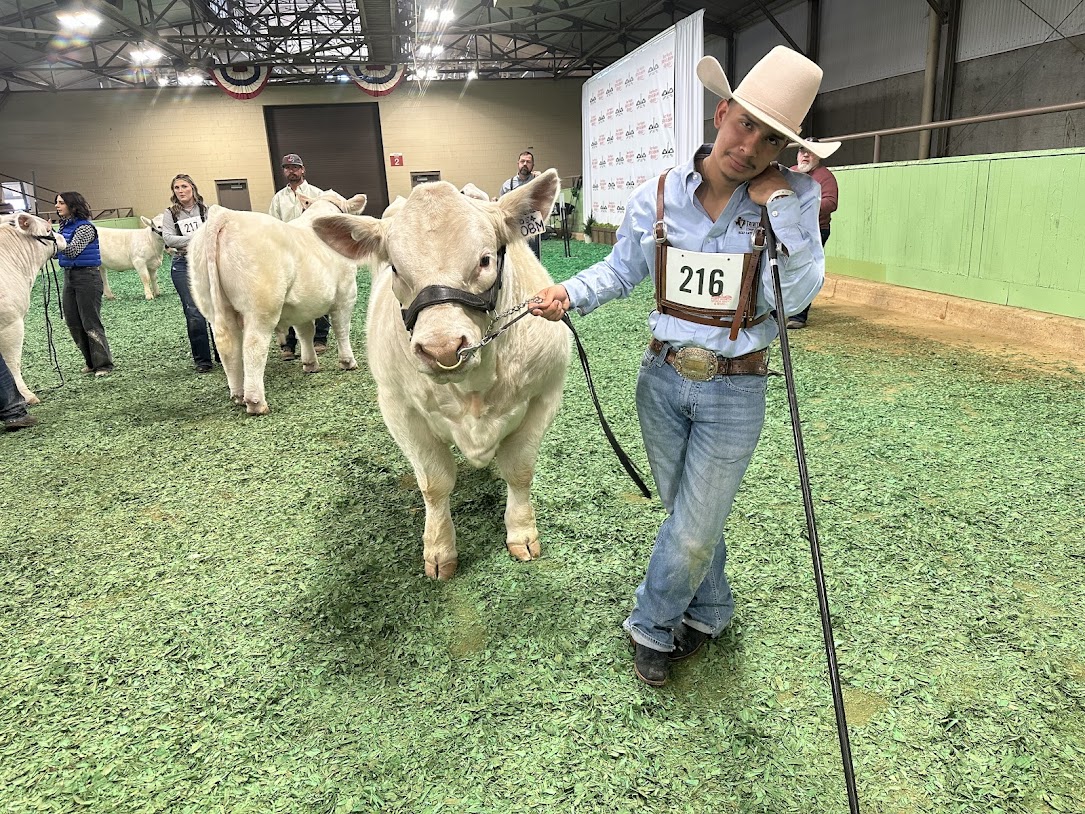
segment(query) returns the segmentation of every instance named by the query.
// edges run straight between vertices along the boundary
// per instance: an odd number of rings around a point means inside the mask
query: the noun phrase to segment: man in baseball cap
[[[274,195],[268,214],[278,219],[288,223],[301,215],[305,208],[298,196],[299,194],[309,199],[315,199],[324,191],[306,182],[304,164],[299,154],[291,153],[282,157],[281,165],[287,184]],[[314,347],[319,354],[326,350],[331,321],[325,315],[315,321]],[[280,342],[281,358],[287,362],[296,359],[297,338],[295,330],[292,326]]]
[[[818,226],[819,184],[808,176],[774,164],[788,141],[797,141],[817,156],[828,157],[840,144],[803,140],[800,129],[820,86],[822,69],[799,53],[779,46],[762,58],[733,91],[716,58],[704,57],[697,65],[697,77],[720,98],[713,117],[717,137],[682,164],[641,185],[631,197],[611,255],[563,283],[541,290],[531,313],[555,320],[574,307],[583,315],[616,297],[628,295],[637,284],[650,277],[655,285],[655,306],[646,319],[653,335],[640,366],[635,399],[644,445],[666,516],[656,536],[644,579],[635,592],[635,606],[622,626],[635,645],[634,667],[637,678],[654,687],[666,683],[672,662],[692,656],[731,625],[734,603],[725,571],[727,554],[724,533],[728,515],[760,436],[764,420],[768,346],[777,337],[777,324],[766,317],[775,307],[790,315],[801,311],[817,294],[824,279],[824,258]],[[772,279],[756,242],[764,210],[782,249],[779,258],[783,304],[774,302]]]

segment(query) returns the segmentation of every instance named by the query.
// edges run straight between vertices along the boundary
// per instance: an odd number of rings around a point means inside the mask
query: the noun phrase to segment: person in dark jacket
[[[62,299],[65,321],[74,340],[85,360],[84,373],[93,373],[97,376],[106,376],[114,369],[114,363],[101,317],[103,286],[100,270],[101,256],[97,230],[90,220],[91,216],[89,205],[79,192],[62,192],[56,196],[55,207],[60,220],[60,233],[66,238],[67,246],[59,252],[58,261],[64,272]]]

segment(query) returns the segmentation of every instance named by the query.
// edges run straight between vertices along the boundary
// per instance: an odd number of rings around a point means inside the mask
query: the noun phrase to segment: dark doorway
[[[216,180],[218,205],[234,210],[247,211],[251,210],[251,204],[247,184],[247,179],[229,179],[225,180]]]
[[[322,189],[333,189],[348,198],[360,192],[368,196],[366,213],[379,216],[389,204],[378,105],[374,103],[280,106],[265,106],[264,113],[276,190],[286,185],[280,165],[283,155],[297,153],[305,164],[307,182]]]

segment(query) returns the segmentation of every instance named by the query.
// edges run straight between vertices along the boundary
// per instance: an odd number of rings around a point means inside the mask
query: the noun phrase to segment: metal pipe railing
[[[1085,100],[1077,102],[980,115],[892,128],[887,128],[840,136],[824,137],[820,141],[849,141],[870,138],[874,138],[873,163],[880,162],[881,138],[885,136],[935,130],[964,125],[1051,113],[1085,109]]]

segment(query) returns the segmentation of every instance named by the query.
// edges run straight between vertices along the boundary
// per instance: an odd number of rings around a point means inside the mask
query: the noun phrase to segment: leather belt
[[[680,375],[693,381],[707,381],[717,375],[758,375],[763,376],[768,374],[768,353],[766,348],[736,357],[727,357],[718,355],[707,349],[696,347],[686,347],[677,350],[669,348],[665,357],[665,362],[673,366]],[[649,344],[649,349],[658,355],[662,350],[665,343],[653,338]]]

